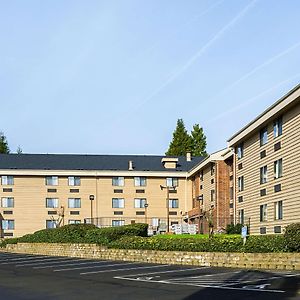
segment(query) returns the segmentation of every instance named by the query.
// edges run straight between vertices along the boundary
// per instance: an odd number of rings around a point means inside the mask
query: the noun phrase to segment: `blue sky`
[[[191,130],[193,124],[198,123],[204,128],[207,138],[209,152],[224,148],[229,137],[294,86],[300,82],[300,17],[300,2],[296,0],[160,0],[76,1],[56,0],[50,1],[0,1],[0,34],[1,38],[0,57],[0,129],[7,136],[12,152],[20,145],[25,153],[86,153],[109,154],[163,154],[167,149],[178,118],[183,118],[187,129]]]

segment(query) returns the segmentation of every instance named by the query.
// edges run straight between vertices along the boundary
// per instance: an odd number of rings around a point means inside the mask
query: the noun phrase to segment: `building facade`
[[[227,145],[235,150],[234,158],[235,170],[235,223],[248,224],[251,234],[265,234],[282,233],[285,226],[291,223],[300,221],[300,128],[300,85],[292,90],[231,138],[230,138]]]
[[[0,212],[1,224],[1,235],[5,237],[19,236],[42,229],[55,227],[61,225],[74,223],[91,222],[99,226],[116,226],[138,222],[147,222],[153,231],[168,232],[168,226],[181,222],[187,211],[191,209],[191,181],[187,179],[188,175],[188,170],[201,161],[201,157],[194,158],[186,157],[170,158],[155,156],[125,156],[101,155],[97,156],[77,155],[56,155],[11,154],[7,155],[0,155],[1,196],[1,208]]]
[[[189,222],[191,223],[198,224],[198,226],[200,233],[209,233],[210,230],[216,232],[223,232],[228,224],[233,223],[233,195],[232,191],[233,183],[233,152],[229,149],[225,149],[210,155],[190,171],[189,173],[192,183],[192,188],[193,208],[188,212]]]

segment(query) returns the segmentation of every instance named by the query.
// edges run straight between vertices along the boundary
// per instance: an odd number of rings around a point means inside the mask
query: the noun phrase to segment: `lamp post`
[[[93,202],[95,198],[94,195],[90,195],[89,198],[90,202],[91,216],[91,223],[92,225],[93,213]]]
[[[144,204],[145,212],[145,222],[147,225],[147,209],[149,205],[150,204],[146,203]]]
[[[167,198],[166,202],[167,214],[167,232],[169,232],[169,225],[170,221],[169,214],[169,194],[170,190],[176,190],[176,186],[166,186],[160,185],[160,188],[161,190],[166,189],[167,191]]]
[[[199,205],[199,209],[198,224],[198,234],[200,234],[200,226],[201,222],[200,221],[201,207],[201,201],[203,201],[203,195],[199,195],[197,198]]]

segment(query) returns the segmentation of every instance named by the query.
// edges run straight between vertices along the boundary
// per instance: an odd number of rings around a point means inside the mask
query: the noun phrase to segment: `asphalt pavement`
[[[135,262],[98,260],[92,259],[86,259],[5,253],[3,251],[0,255],[0,299],[16,300],[23,299],[103,299],[140,299],[144,300],[151,299],[168,299],[172,300],[183,299],[215,299],[230,300],[253,299],[257,300],[264,299],[300,299],[300,272],[294,271],[269,271],[221,268],[148,264]]]

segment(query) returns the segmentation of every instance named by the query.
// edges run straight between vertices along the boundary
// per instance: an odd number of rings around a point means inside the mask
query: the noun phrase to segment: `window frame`
[[[177,177],[167,177],[166,180],[166,186],[169,187],[177,187],[179,186],[179,182]],[[171,182],[171,186],[170,184]]]
[[[4,208],[14,208],[14,197],[1,197],[1,207]],[[5,205],[3,204],[4,202],[5,199],[8,204],[10,199],[10,202],[11,200],[12,205]]]
[[[68,198],[68,208],[70,208],[74,209],[81,208],[81,198]],[[70,205],[72,202],[73,200],[74,206]],[[75,204],[78,203],[79,203],[79,206]]]
[[[120,209],[121,207],[121,209],[125,208],[125,199],[123,198],[112,198],[112,208],[116,209]],[[116,201],[118,201],[117,204],[118,202],[118,206],[116,206],[113,204],[117,202]],[[121,206],[120,204],[121,202]]]
[[[260,170],[260,184],[263,184],[268,182],[268,169],[266,164],[265,166],[261,167]]]
[[[244,157],[244,144],[243,142],[241,143],[237,146],[237,156],[238,160]]]
[[[180,208],[179,207],[179,199],[177,198],[171,198],[173,199],[169,199],[169,208],[174,209]]]
[[[57,222],[54,220],[46,220],[46,229],[53,229],[57,228]],[[50,223],[54,225],[52,226],[48,226],[49,223],[50,225]]]
[[[125,220],[112,220],[112,227],[124,226],[125,224]]]
[[[122,176],[115,176],[113,177],[112,178],[112,186],[124,186],[125,184],[125,178]]]
[[[147,178],[144,176],[138,176],[134,177],[134,186],[139,187],[148,185],[147,184]]]
[[[244,191],[244,176],[240,176],[239,178],[238,176],[238,192],[240,192]]]
[[[145,205],[147,202],[146,198],[134,198],[134,208],[138,209],[145,208]],[[138,205],[136,204],[139,203]]]
[[[68,176],[68,186],[80,186],[81,184],[81,178],[78,176]]]
[[[45,176],[45,185],[48,186],[58,186],[59,184],[59,180],[58,176]],[[53,179],[56,178],[56,180]]]
[[[278,179],[282,177],[283,175],[283,159],[281,158],[275,161],[274,162],[274,179]]]
[[[283,129],[283,125],[282,116],[280,117],[275,120],[274,119],[273,126],[273,137],[276,138],[282,135]]]
[[[1,178],[1,185],[9,186],[14,185],[14,176],[10,175],[2,175]]]
[[[263,204],[261,205],[260,206],[260,222],[267,222],[268,220],[268,216],[267,218],[268,211],[267,213],[268,208],[267,204]]]
[[[54,208],[52,209],[57,208],[59,207],[59,199],[58,198],[46,197],[46,208]],[[57,206],[52,206],[48,205],[48,201],[54,201],[52,200],[56,200],[57,204],[56,202]]]
[[[268,142],[268,128],[267,126],[263,128],[260,131],[260,146],[263,146],[267,144]]]
[[[283,220],[283,201],[281,200],[274,202],[274,220]]]

